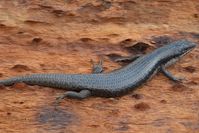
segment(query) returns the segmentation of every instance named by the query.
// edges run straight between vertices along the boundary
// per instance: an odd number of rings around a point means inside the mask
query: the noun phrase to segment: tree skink
[[[57,88],[64,89],[68,90],[62,95],[57,99],[62,99],[66,97],[72,98],[81,99],[91,96],[110,97],[114,97],[123,95],[134,89],[144,83],[153,75],[158,71],[163,72],[170,80],[178,81],[178,79],[174,77],[167,71],[166,71],[165,67],[169,65],[178,59],[192,50],[196,45],[196,44],[187,40],[180,40],[159,48],[150,53],[145,55],[138,58],[133,62],[117,70],[111,72],[105,73],[80,74],[34,74],[22,76],[19,76],[3,80],[0,80],[0,84],[7,86],[13,85],[15,83],[21,82],[25,83],[29,85],[36,85]]]

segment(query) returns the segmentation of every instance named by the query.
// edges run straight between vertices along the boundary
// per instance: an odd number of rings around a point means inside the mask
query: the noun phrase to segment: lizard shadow
[[[64,129],[68,126],[73,123],[77,120],[77,118],[73,113],[68,110],[70,109],[66,109],[62,107],[51,107],[50,106],[46,107],[41,108],[41,110],[37,113],[36,118],[37,123],[43,127],[45,127],[46,130],[52,130],[52,131],[57,130]],[[47,126],[47,129],[46,128]]]

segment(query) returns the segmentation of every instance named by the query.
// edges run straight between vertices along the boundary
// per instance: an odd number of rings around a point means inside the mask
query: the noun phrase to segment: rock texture
[[[199,2],[196,0],[156,0],[152,1],[148,0],[0,0],[0,75],[1,79],[7,78],[13,76],[34,73],[89,73],[91,69],[90,59],[97,60],[102,56],[104,60],[105,71],[110,71],[124,65],[113,62],[117,57],[138,53],[147,53],[156,48],[178,39],[185,38],[195,42],[199,44]],[[172,133],[199,133],[199,48],[197,48],[169,69],[173,73],[178,76],[187,77],[183,84],[175,84],[167,79],[162,74],[158,74],[146,84],[125,96],[117,98],[111,98],[107,99],[94,97],[80,101],[67,99],[63,101],[59,107],[55,108],[54,105],[55,98],[65,91],[51,88],[35,86],[29,86],[21,83],[10,87],[0,86],[0,132],[5,133],[19,133],[23,132],[36,133],[93,133],[91,132],[100,133],[123,132],[130,133],[136,132],[141,133],[145,132]]]

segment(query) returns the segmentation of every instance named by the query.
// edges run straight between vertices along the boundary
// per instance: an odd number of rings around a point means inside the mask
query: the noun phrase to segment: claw
[[[59,95],[61,96],[56,97],[55,101],[55,105],[58,106],[65,97],[66,97],[64,93],[63,95]]]
[[[187,80],[185,79],[187,78],[181,77],[178,78],[177,77],[175,81],[179,83],[184,83],[182,82]]]

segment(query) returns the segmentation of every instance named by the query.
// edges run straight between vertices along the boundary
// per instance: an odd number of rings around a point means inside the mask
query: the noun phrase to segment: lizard
[[[8,79],[0,80],[1,85],[9,86],[21,82],[25,83],[29,85],[36,85],[48,87],[58,88],[68,90],[64,94],[57,97],[57,101],[66,98],[83,99],[91,96],[108,97],[115,97],[124,95],[133,90],[139,86],[144,83],[154,75],[158,71],[163,73],[167,77],[171,80],[178,82],[181,78],[174,77],[170,72],[166,70],[166,67],[174,63],[183,56],[190,52],[197,45],[189,40],[182,39],[156,49],[150,53],[136,58],[134,61],[123,67],[119,69],[106,73],[102,73],[103,70],[101,61],[98,65],[93,65],[93,73],[89,74],[65,74],[55,73],[33,74],[13,77]]]

